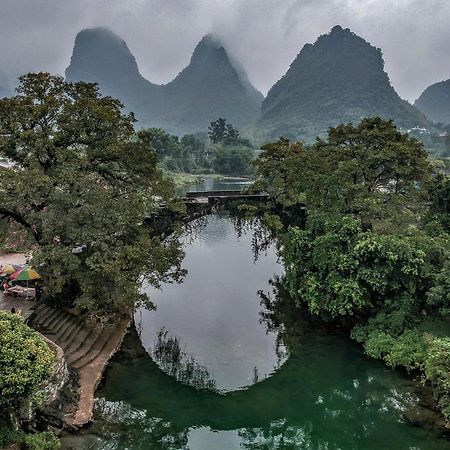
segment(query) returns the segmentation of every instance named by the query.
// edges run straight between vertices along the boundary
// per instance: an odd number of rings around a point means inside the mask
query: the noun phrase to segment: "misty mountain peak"
[[[155,85],[145,79],[140,75],[136,61],[124,40],[107,28],[94,28],[80,31],[76,37],[70,65],[66,70],[66,78],[70,81],[83,81],[98,82],[103,94],[119,98],[129,111],[133,111],[142,126],[159,126],[175,133],[205,131],[210,122],[220,117],[224,117],[237,127],[246,126],[258,116],[263,96],[251,85],[244,71],[236,61],[232,62],[219,38],[211,34],[204,36],[195,48],[188,66],[178,74],[173,81],[165,85]]]
[[[331,29],[330,34],[331,35],[337,35],[345,31],[351,31],[348,28],[344,30],[342,26],[340,25],[336,25]]]
[[[416,101],[414,105],[426,115],[430,119],[435,122],[440,122],[446,124],[450,124],[450,78],[449,80],[438,82],[428,87],[420,96]]]
[[[313,140],[316,135],[324,136],[328,128],[342,122],[358,123],[363,116],[379,116],[395,120],[399,126],[407,128],[426,124],[426,118],[410,104],[402,100],[395,91],[384,68],[384,62],[381,51],[348,29],[337,25],[327,34],[320,36],[315,43],[305,45],[295,59],[287,72],[270,90],[262,105],[262,119],[261,128],[267,130],[272,127],[271,136],[285,135],[289,137]]]
[[[218,49],[222,47],[223,47],[223,45],[219,37],[218,36],[211,33],[204,35],[203,37],[197,46],[197,47],[201,47],[214,49]]]
[[[139,76],[139,70],[135,59],[124,40],[107,28],[99,27],[98,28],[86,29],[79,32],[76,37],[72,56],[70,64],[66,71],[66,77],[70,80],[76,81],[80,80],[96,82],[100,81],[120,78],[127,79]]]
[[[198,65],[200,66],[208,62],[215,64],[221,61],[226,63],[228,60],[228,55],[226,50],[222,43],[218,37],[212,34],[206,34],[196,46],[192,55],[190,65]]]

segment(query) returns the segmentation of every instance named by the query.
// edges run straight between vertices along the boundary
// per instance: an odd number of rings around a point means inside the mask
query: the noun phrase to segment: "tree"
[[[295,227],[290,228],[283,240],[284,245],[282,253],[286,269],[286,276],[291,296],[300,304],[305,304],[311,313],[317,314],[326,319],[353,320],[358,317],[364,319],[382,310],[401,311],[403,316],[418,314],[426,304],[425,294],[432,285],[437,271],[443,266],[445,259],[441,241],[417,232],[409,234],[379,234],[363,230],[360,221],[350,217],[336,218],[318,215],[309,218],[306,231]]]
[[[188,172],[192,171],[196,169],[200,170],[205,169],[209,169],[209,163],[207,160],[205,143],[198,136],[190,134],[192,135],[186,135],[181,138],[180,144],[182,151],[184,166],[185,171]]]
[[[318,139],[315,144],[305,148],[302,143],[291,144],[286,138],[262,147],[262,151],[255,163],[258,177],[257,186],[265,186],[275,200],[285,206],[290,206],[300,201],[305,201],[310,211],[319,211],[326,214],[349,215],[360,218],[364,226],[370,228],[375,227],[387,229],[416,221],[425,203],[427,183],[430,181],[432,170],[422,143],[400,132],[393,123],[376,117],[363,119],[357,126],[351,124],[341,125],[329,129],[327,140]]]
[[[254,156],[253,150],[245,147],[230,147],[226,146],[222,147],[220,146],[214,150],[214,153],[212,163],[213,168],[215,172],[228,175],[249,175],[252,170],[251,162]]]
[[[433,180],[430,187],[430,206],[427,220],[439,223],[446,232],[450,233],[450,177],[439,173]]]
[[[11,415],[15,416],[21,406],[33,398],[49,379],[52,374],[51,369],[54,358],[54,354],[43,339],[37,333],[27,326],[19,315],[0,311],[0,419],[8,420]]]
[[[226,119],[222,118],[218,118],[218,119],[210,123],[208,127],[208,135],[212,143],[217,143],[225,140],[228,134],[228,128],[226,123]]]
[[[302,163],[306,155],[304,146],[301,142],[294,143],[290,143],[288,139],[282,137],[276,142],[263,145],[260,153],[258,157],[253,163],[256,169],[257,178],[253,186],[256,190],[266,191],[274,202],[285,207],[296,204],[302,200],[304,189],[303,170]]]
[[[215,121],[211,122],[208,128],[208,135],[212,143],[222,143],[226,145],[231,145],[242,146],[252,148],[252,144],[246,139],[241,138],[238,130],[235,129],[232,125],[227,123],[226,120],[227,119],[219,118]]]
[[[416,219],[423,206],[426,192],[425,187],[431,176],[432,169],[425,149],[421,142],[398,131],[393,122],[374,117],[364,119],[356,126],[351,124],[341,125],[328,131],[328,140],[319,140],[312,147],[306,162],[306,169],[309,181],[306,187],[306,200],[309,206],[328,213],[349,214],[360,217],[366,227],[378,226],[391,228],[396,225],[404,226],[404,224]]]
[[[62,78],[43,73],[21,76],[17,97],[0,100],[0,155],[12,163],[10,168],[0,167],[0,218],[16,222],[33,237],[36,247],[33,257],[33,263],[42,275],[48,295],[61,302],[70,301],[88,312],[115,313],[129,312],[138,302],[148,302],[140,292],[140,285],[145,278],[154,286],[167,279],[179,279],[182,273],[179,266],[181,254],[179,244],[173,240],[162,242],[143,226],[145,218],[158,208],[158,201],[163,200],[170,206],[174,187],[162,176],[154,149],[145,137],[135,133],[133,128],[134,116],[122,114],[120,102],[110,97],[102,97],[96,85],[88,83],[67,83]]]
[[[175,158],[180,157],[180,147],[178,137],[174,135],[168,133],[162,129],[158,128],[151,128],[138,131],[138,135],[140,140],[153,148],[160,159],[162,160],[166,157],[170,156]]]
[[[351,331],[351,336],[363,345],[367,354],[383,360],[390,366],[422,371],[423,379],[431,383],[435,397],[443,414],[450,419],[449,335],[450,287],[449,186],[448,177],[432,175],[432,169],[422,143],[398,130],[392,122],[376,118],[366,118],[356,126],[348,124],[329,129],[327,140],[320,139],[307,148],[300,143],[292,144],[286,139],[265,145],[256,161],[257,180],[252,187],[266,190],[274,202],[269,212],[264,207],[255,213],[264,214],[264,222],[276,237],[285,268],[284,287],[297,305],[325,320],[343,325]],[[306,224],[295,225],[300,212],[295,205],[302,201],[307,205]],[[291,213],[286,220],[286,209]]]

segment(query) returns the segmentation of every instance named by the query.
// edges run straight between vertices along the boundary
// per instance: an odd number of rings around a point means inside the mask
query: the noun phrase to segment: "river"
[[[221,178],[207,176],[198,183],[184,186],[177,189],[177,194],[182,195],[187,192],[218,191],[237,190],[241,190],[248,186],[251,182],[251,180],[247,178],[237,177],[225,177]]]
[[[135,316],[137,334],[128,338],[124,350],[111,363],[104,382],[97,392],[94,424],[82,434],[64,438],[64,449],[103,450],[189,449],[194,450],[277,449],[445,450],[450,448],[449,442],[432,432],[408,423],[402,413],[418,404],[417,385],[399,373],[389,370],[380,362],[366,358],[359,347],[344,336],[305,326],[285,343],[283,326],[275,327],[266,318],[261,292],[268,294],[274,289],[268,281],[283,270],[272,247],[255,260],[252,246],[252,229],[240,234],[227,214],[219,213],[197,221],[194,234],[184,236],[186,278],[182,284],[166,284],[161,290],[145,289],[157,307],[155,311],[139,310]]]

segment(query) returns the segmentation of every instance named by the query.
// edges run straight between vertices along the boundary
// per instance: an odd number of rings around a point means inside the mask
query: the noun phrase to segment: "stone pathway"
[[[26,255],[24,254],[16,253],[12,253],[10,254],[0,255],[0,266],[1,266],[9,264],[17,264],[21,265],[26,263]]]
[[[62,348],[68,367],[76,370],[79,377],[79,386],[77,393],[79,399],[75,414],[70,417],[66,416],[65,420],[69,428],[79,428],[89,423],[92,419],[95,391],[103,375],[105,369],[110,359],[119,348],[130,324],[131,319],[125,319],[105,328],[96,328],[88,325],[78,317],[65,310],[54,309],[44,305],[38,305],[35,310],[30,324],[47,338]]]
[[[36,307],[36,302],[33,300],[27,300],[24,298],[18,297],[14,297],[10,295],[5,296],[2,291],[0,294],[0,310],[6,311],[10,312],[13,307],[16,312],[21,314],[26,321],[32,313],[32,308]]]

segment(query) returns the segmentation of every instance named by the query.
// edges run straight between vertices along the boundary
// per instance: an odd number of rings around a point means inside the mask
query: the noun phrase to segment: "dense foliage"
[[[154,285],[165,279],[178,279],[182,273],[179,266],[181,253],[177,242],[169,239],[163,243],[142,226],[145,217],[157,209],[160,199],[170,206],[173,193],[172,184],[164,179],[158,165],[158,157],[149,142],[133,130],[133,116],[122,114],[120,102],[109,97],[102,97],[94,84],[68,83],[61,78],[42,73],[21,77],[17,96],[0,101],[0,156],[10,161],[10,167],[0,167],[0,217],[21,226],[34,240],[36,248],[32,261],[43,277],[46,294],[60,302],[74,302],[77,306],[91,313],[127,312],[138,302],[146,302],[147,298],[139,292],[143,276]]]
[[[0,311],[0,421],[5,419],[11,414],[15,414],[27,401],[31,401],[51,375],[51,369],[54,359],[54,355],[47,344],[37,333],[27,326],[19,315]]]
[[[284,258],[287,264],[287,278],[292,296],[299,302],[305,302],[311,312],[332,319],[354,316],[359,319],[364,319],[381,310],[387,310],[393,305],[402,306],[402,313],[410,316],[401,318],[407,320],[421,312],[426,304],[425,294],[432,284],[437,271],[441,269],[445,260],[442,249],[443,242],[439,239],[430,237],[416,231],[399,234],[381,234],[364,231],[359,220],[351,217],[333,218],[318,216],[309,218],[306,230],[302,230],[296,227],[289,229],[285,238]]]
[[[258,178],[253,188],[268,190],[272,202],[271,215],[265,209],[264,217],[278,239],[286,270],[285,286],[298,306],[328,322],[341,324],[349,329],[353,338],[362,343],[369,356],[383,359],[390,367],[401,366],[409,370],[418,370],[432,386],[443,413],[450,419],[450,355],[449,351],[450,327],[450,292],[449,177],[434,174],[421,142],[398,131],[391,121],[372,118],[362,120],[358,126],[342,125],[329,130],[327,140],[319,139],[310,147],[284,139],[264,146],[255,164]],[[308,208],[306,227],[291,226],[293,207],[305,201]]]
[[[51,432],[42,432],[40,433],[27,435],[24,439],[25,450],[56,450],[60,448],[61,444],[59,440],[55,434]]]
[[[254,159],[254,151],[250,142],[240,137],[238,131],[224,119],[220,118],[210,124],[208,135],[209,141],[205,134],[199,133],[195,135],[186,135],[181,138],[158,128],[152,128],[139,131],[138,135],[141,140],[154,148],[164,168],[172,172],[183,172],[195,174],[202,174],[215,173],[227,175],[247,175],[253,172],[250,162]]]

